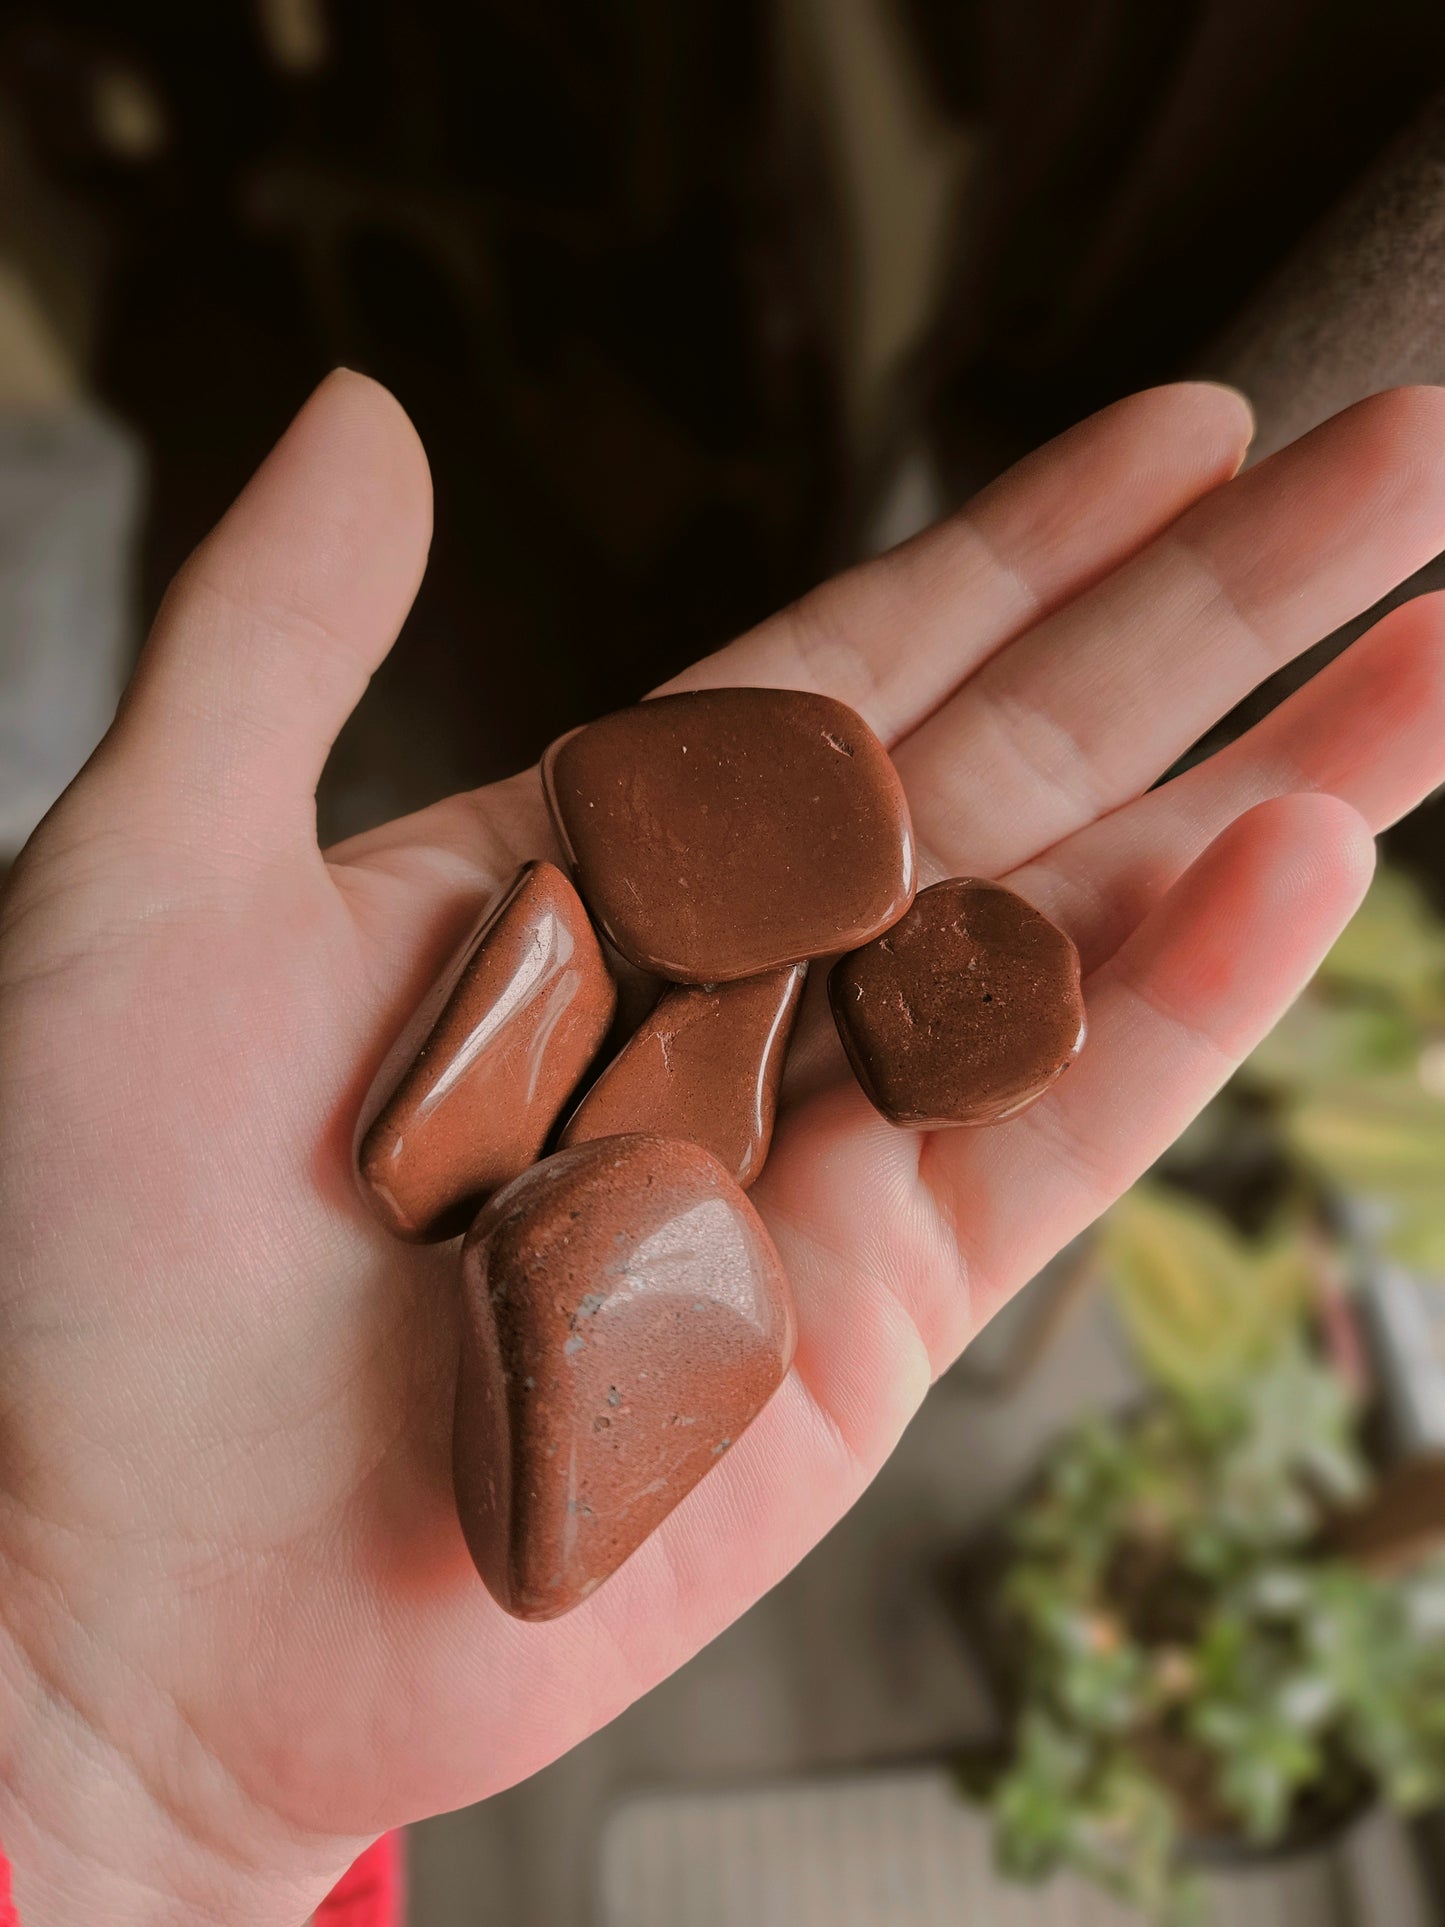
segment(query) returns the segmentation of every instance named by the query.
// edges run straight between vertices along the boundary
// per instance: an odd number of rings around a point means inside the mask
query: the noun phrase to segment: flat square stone
[[[658,698],[602,719],[558,741],[545,756],[543,770],[549,804],[581,891],[617,950],[644,970],[685,983],[723,983],[854,947],[889,927],[911,902],[915,886],[914,844],[906,800],[887,751],[862,718],[844,704],[810,692],[743,688],[691,692]]]

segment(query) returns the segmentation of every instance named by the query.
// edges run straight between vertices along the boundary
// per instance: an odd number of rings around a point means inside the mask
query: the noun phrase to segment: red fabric
[[[316,1912],[317,1927],[403,1927],[404,1872],[401,1835],[393,1833],[384,1835],[356,1861],[350,1870]]]
[[[388,1833],[363,1854],[319,1908],[315,1917],[318,1927],[403,1927],[404,1870],[400,1836]],[[21,1927],[12,1901],[9,1864],[0,1853],[0,1927]]]

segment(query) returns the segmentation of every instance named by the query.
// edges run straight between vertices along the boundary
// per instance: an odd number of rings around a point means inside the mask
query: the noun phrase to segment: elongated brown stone
[[[919,1128],[992,1123],[1014,1115],[1040,1096],[1075,1059],[1084,1041],[1085,1025],[1078,953],[1068,936],[1016,893],[995,882],[964,878],[940,883],[919,893],[907,915],[884,936],[840,959],[829,975],[829,995],[840,1035],[861,1086],[879,1110],[896,1125]]]
[[[787,1047],[796,1018],[807,965],[793,965],[758,977],[710,987],[680,986],[665,992],[653,1011],[594,1084],[568,1122],[560,1140],[563,1147],[609,1136],[645,1131],[690,1140],[710,1150],[745,1189],[760,1175],[771,1140]]]
[[[779,1259],[759,1217],[718,1161],[698,1145],[643,1134],[586,1143],[543,1160],[491,1200],[464,1243],[462,1347],[454,1436],[454,1473],[459,1515],[474,1563],[499,1604],[519,1618],[546,1619],[571,1609],[608,1578],[713,1466],[782,1383],[795,1345],[791,1299]]]
[[[388,1055],[362,1113],[357,1162],[362,1192],[387,1228],[406,1240],[434,1240],[463,1232],[483,1198],[531,1164],[601,1043],[615,1007],[617,994],[584,906],[568,879],[551,863],[526,865],[498,903],[486,912],[432,988]]]
[[[829,697],[791,690],[719,689],[661,697],[602,719],[554,743],[543,764],[551,810],[583,895],[617,949],[642,969],[686,983],[724,983],[852,947],[885,930],[909,906],[915,887],[914,847],[906,800],[886,750],[857,712]]]

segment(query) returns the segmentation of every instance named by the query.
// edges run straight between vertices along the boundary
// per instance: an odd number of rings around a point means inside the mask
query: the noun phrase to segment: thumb
[[[113,726],[91,771],[131,821],[140,816],[183,842],[226,848],[315,843],[314,790],[332,743],[400,629],[424,572],[431,531],[431,482],[422,446],[404,411],[388,391],[364,376],[338,369],[315,390],[227,514],[189,559],[167,593]]]

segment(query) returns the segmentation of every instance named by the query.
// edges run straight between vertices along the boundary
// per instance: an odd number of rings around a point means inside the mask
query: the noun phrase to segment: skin
[[[454,1354],[453,1252],[400,1247],[366,1216],[348,1170],[354,1114],[390,1036],[485,896],[525,857],[553,852],[534,772],[320,852],[312,796],[331,741],[403,621],[424,565],[431,517],[425,457],[397,403],[364,378],[329,378],[169,593],[113,731],[21,858],[0,913],[0,1822],[26,1924],[220,1922],[296,1927],[367,1839],[388,1826],[488,1795],[552,1761],[679,1664],[790,1569],[875,1475],[928,1386],[1001,1302],[1146,1168],[1302,987],[1367,886],[1375,832],[1445,779],[1445,610],[1432,598],[1400,608],[1250,735],[1160,791],[1146,787],[1247,688],[1445,548],[1445,393],[1405,390],[1370,399],[1235,481],[1250,422],[1232,391],[1186,384],[1129,398],[1042,450],[939,528],[823,588],[680,679],[822,688],[859,707],[895,749],[931,874],[1001,875],[1071,930],[1087,967],[1090,1045],[1057,1089],[1021,1118],[986,1132],[895,1133],[856,1090],[816,1004],[807,1013],[770,1165],[753,1193],[793,1277],[802,1331],[795,1370],[761,1420],[617,1578],[572,1616],[538,1627],[506,1619],[474,1578],[453,1513],[446,1456]]]

